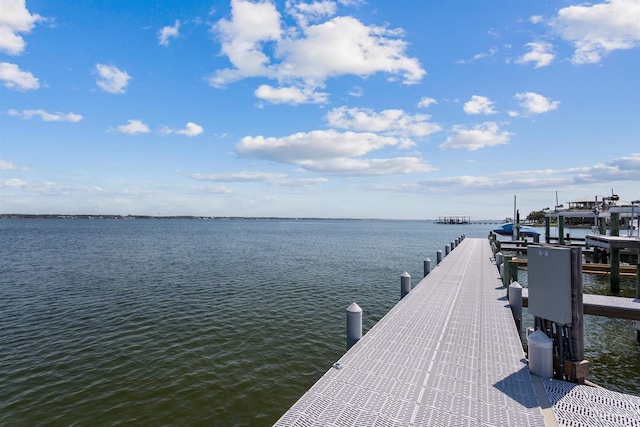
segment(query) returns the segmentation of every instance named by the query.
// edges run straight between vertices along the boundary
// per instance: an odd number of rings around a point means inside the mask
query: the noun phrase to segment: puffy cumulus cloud
[[[24,119],[30,119],[35,116],[40,117],[44,121],[51,121],[74,122],[78,122],[82,120],[83,116],[78,114],[70,113],[62,113],[58,112],[54,113],[50,113],[44,110],[39,109],[37,110],[28,110],[18,111],[13,109],[8,111],[9,115],[21,117]]]
[[[378,135],[373,133],[340,132],[333,130],[322,131],[318,130],[307,133],[298,133],[281,138],[266,138],[262,136],[242,138],[235,147],[241,155],[301,166],[304,170],[348,176],[382,175],[417,172],[428,172],[434,169],[421,159],[417,157],[403,157],[383,159],[362,158],[373,151],[387,147],[406,148],[413,144],[405,139]]]
[[[190,137],[194,137],[199,135],[203,133],[204,129],[200,126],[192,122],[188,122],[184,129],[177,129],[166,127],[162,127],[159,132],[164,135],[174,134],[187,136]]]
[[[25,50],[25,41],[18,33],[29,33],[33,28],[37,22],[44,20],[39,14],[31,14],[27,9],[25,0],[0,0],[0,50],[10,55],[19,55]]]
[[[544,42],[532,42],[524,45],[531,50],[515,61],[517,64],[523,64],[534,63],[534,68],[539,68],[550,65],[556,56],[553,53],[553,47],[550,43]]]
[[[278,52],[284,59],[279,70],[284,77],[297,78],[313,81],[323,81],[330,77],[347,74],[366,76],[379,72],[402,75],[406,84],[418,83],[426,73],[421,67],[417,59],[405,56],[406,42],[396,38],[399,32],[376,26],[367,26],[352,17],[337,17],[327,22],[306,28],[302,38],[289,38],[281,40],[278,45]]]
[[[260,85],[255,92],[255,96],[258,98],[274,104],[289,104],[293,105],[313,103],[314,104],[322,104],[328,102],[328,93],[322,92],[316,92],[312,87],[285,87],[275,88],[269,85]]]
[[[432,98],[426,97],[422,97],[418,103],[418,107],[421,108],[427,108],[431,106],[432,105],[437,104],[437,100]]]
[[[130,119],[126,125],[121,125],[116,128],[116,131],[121,133],[130,134],[147,133],[151,131],[148,126],[140,120],[136,119]]]
[[[37,89],[40,87],[39,80],[29,72],[20,70],[20,68],[15,64],[4,62],[0,62],[0,80],[4,82],[3,84],[6,88],[23,91]]]
[[[424,137],[441,130],[439,125],[429,122],[431,116],[424,114],[411,115],[400,109],[394,109],[384,110],[378,113],[370,109],[349,108],[344,107],[334,108],[325,115],[330,126],[358,131],[382,133],[388,135],[411,137]]]
[[[463,105],[463,110],[468,114],[480,114],[491,115],[496,113],[493,107],[493,102],[489,100],[489,98],[477,95],[473,95],[471,99]]]
[[[314,93],[315,88],[324,86],[325,81],[332,77],[349,74],[365,77],[380,72],[402,77],[405,84],[418,83],[426,73],[417,59],[406,56],[407,43],[399,38],[403,32],[378,26],[367,26],[353,17],[335,17],[317,24],[308,24],[334,14],[332,2],[320,2],[305,4],[298,2],[287,2],[288,10],[298,17],[298,27],[283,28],[281,16],[273,3],[264,1],[254,3],[244,0],[232,0],[231,19],[221,19],[214,27],[222,44],[222,53],[228,57],[234,67],[216,71],[208,80],[213,87],[222,87],[231,82],[248,77],[264,77],[276,79],[287,87],[305,88],[301,93]],[[267,94],[264,88],[255,94],[266,96],[262,99],[281,102],[291,95],[291,91],[278,92],[272,89]],[[318,102],[318,97],[308,97],[305,102]],[[296,103],[304,100],[297,92]]]
[[[556,16],[552,18],[550,23],[554,31],[565,40],[572,43],[575,49],[572,59],[575,64],[597,63],[610,52],[615,50],[635,48],[640,42],[640,2],[636,0],[609,0],[601,3],[570,6],[559,10]]]
[[[319,130],[306,133],[301,132],[280,138],[258,136],[254,137],[248,136],[241,139],[236,146],[237,151],[242,155],[267,159],[284,163],[302,164],[301,162],[309,160],[313,161],[347,157],[362,156],[372,151],[381,149],[385,147],[400,145],[402,141],[397,138],[381,136],[373,133],[338,132],[334,130]]]
[[[538,114],[545,113],[549,111],[557,109],[561,101],[553,101],[539,94],[532,92],[526,92],[524,93],[517,93],[515,97],[526,114]]]
[[[455,134],[447,138],[445,142],[438,147],[442,150],[455,149],[464,149],[470,151],[474,151],[486,147],[504,144],[507,144],[512,134],[505,131],[500,131],[498,124],[494,122],[486,122],[476,126],[472,129],[468,129],[461,127],[454,127]]]
[[[132,78],[127,72],[119,70],[116,66],[108,65],[98,64],[96,64],[96,69],[98,76],[96,83],[103,91],[114,94],[125,94],[126,88]]]
[[[175,38],[179,36],[180,20],[175,20],[174,26],[166,26],[159,30],[158,34],[159,40],[159,44],[163,46],[168,46],[170,38]]]
[[[213,27],[213,31],[218,33],[222,47],[222,53],[227,56],[235,68],[220,70],[209,79],[209,83],[215,87],[221,87],[230,82],[247,77],[268,76],[275,76],[274,71],[269,68],[270,58],[262,51],[264,43],[280,40],[281,31],[280,15],[277,11],[274,4],[264,1],[254,3],[244,0],[231,0],[231,19],[222,19]]]

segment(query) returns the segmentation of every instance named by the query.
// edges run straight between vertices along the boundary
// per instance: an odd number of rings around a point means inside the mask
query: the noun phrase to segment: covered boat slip
[[[278,426],[332,425],[341,426],[390,426],[469,425],[502,426],[506,425],[531,426],[545,425],[545,420],[525,358],[522,347],[488,242],[484,239],[465,239],[448,256],[357,343],[277,422]]]

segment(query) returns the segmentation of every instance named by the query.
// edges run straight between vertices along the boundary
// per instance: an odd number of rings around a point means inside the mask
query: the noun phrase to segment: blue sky
[[[475,219],[511,217],[515,194],[521,214],[555,205],[556,190],[561,203],[585,196],[618,194],[623,200],[638,200],[640,191],[640,0],[614,0],[590,3],[574,1],[358,1],[146,1],[0,0],[0,213],[30,213],[389,218],[426,219],[444,215],[468,215]]]

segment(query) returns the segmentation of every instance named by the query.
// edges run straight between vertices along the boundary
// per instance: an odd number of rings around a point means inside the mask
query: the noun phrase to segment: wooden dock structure
[[[485,239],[464,239],[413,289],[331,367],[277,422],[276,426],[484,426],[640,425],[640,398],[551,379],[544,379],[530,374],[522,345],[489,244]]]

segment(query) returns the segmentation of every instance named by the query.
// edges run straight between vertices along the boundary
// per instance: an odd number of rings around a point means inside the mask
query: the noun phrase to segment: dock
[[[489,244],[486,239],[463,239],[455,249],[332,366],[277,422],[276,426],[442,426],[454,425],[477,426],[640,425],[640,398],[613,392],[530,375],[522,345]]]

